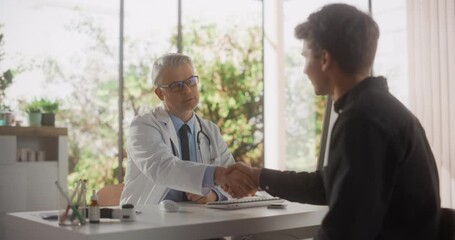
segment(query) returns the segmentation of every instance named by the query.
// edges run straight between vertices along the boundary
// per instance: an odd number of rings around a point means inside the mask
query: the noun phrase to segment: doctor
[[[230,184],[239,186],[239,195],[248,194],[255,185],[251,180],[244,181],[245,175],[239,171],[225,174],[226,167],[234,163],[233,157],[229,151],[227,145],[223,140],[218,127],[214,123],[200,117],[193,111],[199,103],[199,78],[195,75],[192,61],[187,55],[172,53],[158,58],[153,65],[152,78],[155,88],[155,92],[163,104],[150,112],[135,117],[130,126],[127,144],[128,157],[125,179],[125,186],[121,196],[121,204],[130,203],[136,205],[156,204],[165,199],[176,201],[192,201],[200,203],[227,199],[228,194],[223,191],[219,186]]]

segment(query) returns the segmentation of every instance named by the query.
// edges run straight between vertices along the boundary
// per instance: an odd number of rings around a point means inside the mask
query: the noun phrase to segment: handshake
[[[240,198],[248,196],[254,195],[258,188],[259,184],[259,177],[262,170],[258,168],[254,168],[244,163],[236,163],[226,168],[224,167],[217,167],[215,171],[215,183],[223,188],[223,190],[230,194],[233,198]]]

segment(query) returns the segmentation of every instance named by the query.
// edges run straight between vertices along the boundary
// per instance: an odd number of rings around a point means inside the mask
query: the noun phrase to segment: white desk
[[[179,212],[169,213],[161,211],[157,206],[137,207],[136,209],[142,210],[142,214],[136,214],[136,222],[102,222],[98,224],[87,224],[83,226],[69,227],[58,226],[57,221],[51,221],[43,220],[38,216],[40,212],[9,213],[6,218],[6,239],[32,239],[36,240],[53,239],[75,240],[84,239],[109,240],[164,239],[200,239],[247,234],[262,234],[271,232],[292,231],[297,231],[301,238],[313,237],[327,211],[327,207],[293,203],[288,203],[287,209],[269,209],[262,207],[232,210],[209,209],[202,205],[187,203],[181,203]]]

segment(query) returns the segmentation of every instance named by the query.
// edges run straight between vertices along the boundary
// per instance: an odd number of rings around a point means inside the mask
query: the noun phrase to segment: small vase
[[[4,112],[0,110],[0,126],[6,126],[7,120],[6,112]]]
[[[42,114],[40,113],[29,113],[29,126],[33,126],[37,127],[41,126],[42,116]]]
[[[55,126],[55,114],[53,113],[42,113],[41,125],[44,126]]]
[[[15,122],[15,116],[13,112],[8,112],[4,113],[6,114],[5,121],[6,119],[5,123],[5,126],[14,126]]]

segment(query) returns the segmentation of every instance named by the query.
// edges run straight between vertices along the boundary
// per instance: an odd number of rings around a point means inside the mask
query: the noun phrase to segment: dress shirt
[[[197,122],[196,115],[194,114],[186,123],[189,127],[188,140],[189,140],[190,160],[196,162],[197,162],[197,151],[196,153],[197,145],[196,140],[195,125]],[[202,185],[204,187],[215,187],[214,179],[214,175],[216,166],[208,166],[205,171],[203,180]],[[187,198],[184,197],[184,193],[177,190],[171,189],[166,196],[165,199],[176,201],[182,201]],[[185,124],[182,120],[170,113],[169,114],[175,128],[176,132],[181,128],[183,124]],[[217,195],[217,200],[223,200],[228,199],[219,192],[216,188],[211,188]],[[180,138],[178,138],[179,143],[178,144],[179,148],[181,146],[180,142]],[[182,157],[180,154],[180,160]]]

